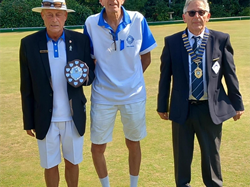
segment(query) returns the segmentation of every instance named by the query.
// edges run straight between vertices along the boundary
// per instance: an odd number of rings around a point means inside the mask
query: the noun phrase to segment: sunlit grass
[[[44,186],[43,170],[40,166],[39,161],[39,157],[36,140],[26,135],[22,125],[21,105],[19,89],[19,47],[21,38],[34,32],[22,32],[18,33],[0,33],[0,40],[0,130],[0,186],[7,187],[39,187]],[[235,63],[245,106],[245,113],[239,121],[235,122],[231,119],[224,123],[221,150],[221,158],[224,183],[224,187],[245,187],[250,185],[250,120],[249,115],[250,95],[250,78],[249,74],[250,68],[250,21],[237,21],[215,22],[208,23],[208,28],[221,31],[230,34],[235,54]],[[142,150],[142,160],[139,184],[140,187],[174,187],[173,159],[172,152],[171,129],[171,123],[161,120],[156,112],[156,101],[159,77],[160,56],[164,42],[164,37],[185,29],[185,24],[178,24],[174,25],[150,26],[157,42],[158,47],[152,51],[152,62],[145,74],[145,78],[147,90],[147,126],[148,136],[141,142]],[[108,146],[106,153],[107,164],[109,171],[111,186],[116,187],[122,187],[129,186],[129,179],[127,159],[127,149],[124,142],[124,137],[120,121],[120,117],[118,114],[115,128],[113,140]],[[92,163],[90,149],[89,126],[89,117],[88,119],[85,137],[84,152],[84,160],[80,165],[80,172],[79,187],[98,187],[100,184]],[[201,179],[199,146],[196,141],[192,169],[192,179],[191,184],[195,187],[200,187],[204,186]],[[64,163],[60,164],[61,180],[60,187],[66,186],[65,180],[63,175],[64,171]],[[84,87],[88,99],[88,103],[87,107],[89,116],[90,100],[90,87]]]

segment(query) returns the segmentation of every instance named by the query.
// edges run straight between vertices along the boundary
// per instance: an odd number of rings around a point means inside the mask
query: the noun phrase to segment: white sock
[[[101,179],[100,177],[100,181],[102,185],[102,187],[110,187],[109,181],[109,177],[108,176],[106,177]]]
[[[137,187],[139,176],[134,176],[130,175],[130,187]]]

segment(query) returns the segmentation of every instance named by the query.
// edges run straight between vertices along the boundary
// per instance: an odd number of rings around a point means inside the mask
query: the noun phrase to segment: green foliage
[[[248,16],[249,14],[249,7],[243,8],[245,7],[241,7],[238,0],[222,0],[222,4],[217,4],[210,2],[210,8],[211,16],[214,17],[225,17],[242,16]]]
[[[230,17],[230,12],[226,11],[225,7],[224,5],[216,4],[212,4],[211,2],[210,6],[210,10],[211,16],[212,18],[219,17]]]
[[[66,25],[84,25],[85,21],[86,20],[88,16],[92,15],[93,13],[91,9],[85,6],[80,4],[74,0],[66,0],[67,4],[67,8],[75,10],[75,12],[73,13],[69,13],[68,16],[66,23]]]
[[[99,2],[99,0],[73,0],[76,1],[80,4],[86,6],[84,7],[88,7],[93,13],[94,14],[99,13],[101,11],[102,7]]]
[[[28,136],[22,128],[22,119],[20,93],[20,81],[18,57],[20,43],[20,39],[35,32],[22,32],[0,33],[0,133],[0,187],[42,187],[46,186],[44,181],[43,170],[39,163],[39,153],[37,144],[35,139]],[[241,93],[244,101],[245,111],[241,119],[235,122],[232,118],[223,124],[223,132],[221,150],[220,149],[224,187],[249,187],[250,181],[249,173],[250,171],[250,156],[249,152],[250,140],[250,101],[249,97],[250,89],[250,75],[249,55],[250,47],[249,43],[250,37],[250,20],[235,21],[230,21],[208,22],[207,24],[209,29],[218,30],[229,33],[234,50],[235,63],[240,86]],[[151,63],[144,75],[147,92],[146,112],[147,130],[148,134],[146,138],[141,141],[142,153],[142,157],[141,168],[138,187],[171,187],[175,186],[174,173],[174,168],[172,148],[171,121],[167,121],[160,119],[156,111],[157,92],[160,69],[160,57],[164,43],[164,37],[185,29],[186,23],[174,24],[154,26],[149,26],[152,32],[158,45],[151,53]],[[118,187],[125,187],[129,186],[129,177],[127,157],[128,151],[124,142],[124,135],[119,114],[115,123],[113,137],[113,141],[108,144],[105,154],[110,178],[111,186]],[[88,101],[86,104],[87,121],[86,132],[84,136],[83,161],[79,166],[79,187],[97,187],[101,186],[93,164],[91,152],[90,129],[90,109],[91,101],[89,100],[91,93],[91,87],[84,87],[84,92]],[[191,186],[198,187],[204,187],[200,166],[201,160],[200,150],[196,137],[195,139],[194,152],[192,164],[192,173]],[[59,165],[60,175],[60,187],[67,187],[64,175],[64,161]],[[82,28],[76,31],[82,32]]]
[[[3,28],[7,28],[28,27],[36,27],[43,26],[43,22],[41,18],[40,14],[32,12],[31,9],[34,7],[40,6],[40,2],[39,4],[38,1],[34,0],[28,0],[30,1],[24,0],[3,0],[0,5],[0,27]]]
[[[240,16],[250,16],[250,7],[248,7],[244,8],[240,13]]]
[[[239,0],[239,4],[244,7],[246,7],[244,8],[250,7],[250,1],[248,0]]]
[[[147,1],[146,8],[146,14],[147,20],[154,21],[158,21],[167,20],[165,21],[169,20],[169,13],[167,12],[172,12],[168,4],[165,0],[157,0],[155,1]]]
[[[241,9],[239,3],[239,1],[237,0],[223,0],[223,6],[225,7],[225,11],[231,16],[237,16]]]
[[[0,4],[0,28],[32,27],[40,27],[44,25],[42,20],[39,14],[31,11],[32,8],[41,6],[42,0],[3,0]],[[169,12],[173,12],[173,20],[182,20],[182,12],[185,0],[171,0],[171,5],[169,0],[125,0],[124,7],[128,10],[138,11],[142,13],[148,21],[168,21],[170,18]],[[211,0],[209,1],[212,18],[222,17],[245,16],[250,16],[250,1],[242,0]],[[86,19],[89,15],[99,13],[102,8],[98,0],[66,0],[67,4],[67,7],[76,11],[75,13],[69,13],[66,25],[83,25]]]
[[[175,20],[182,20],[183,8],[184,4],[182,3],[174,3],[171,5],[171,9],[173,13],[174,11],[173,18]]]
[[[124,6],[127,10],[138,11],[144,15],[144,16],[146,15],[146,11],[145,7],[146,7],[147,0],[134,0],[132,1],[126,0],[124,4]]]
[[[87,6],[93,13],[94,14],[99,13],[102,9],[103,7],[99,4],[91,4]]]
[[[3,0],[0,5],[0,27],[3,28],[8,28],[29,27],[39,27],[44,26],[43,20],[41,18],[40,14],[35,12],[32,12],[32,8],[36,7],[40,7],[42,1],[34,0]],[[86,19],[89,15],[93,14],[91,10],[89,8],[79,4],[79,3],[74,0],[66,0],[67,4],[67,7],[76,11],[75,13],[70,13],[68,14],[68,18],[66,22],[66,25],[83,25]]]

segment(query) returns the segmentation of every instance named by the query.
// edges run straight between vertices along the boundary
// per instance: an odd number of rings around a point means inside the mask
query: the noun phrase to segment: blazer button
[[[52,98],[53,94],[52,93],[49,94]]]
[[[49,109],[49,112],[52,112],[52,109]]]

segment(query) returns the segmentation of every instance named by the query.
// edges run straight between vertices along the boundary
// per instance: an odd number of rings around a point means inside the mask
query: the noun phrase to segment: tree
[[[40,27],[44,25],[42,20],[39,14],[31,11],[32,8],[41,6],[41,0],[0,0],[0,27],[3,28],[30,27]],[[182,12],[185,0],[125,0],[124,7],[128,10],[132,10],[141,12],[145,17],[149,21],[169,21],[169,12],[174,12],[173,17],[176,20],[182,20]],[[213,18],[218,17],[245,16],[250,16],[250,0],[209,0],[210,10]],[[83,25],[86,19],[89,15],[97,13],[101,11],[102,7],[99,3],[99,0],[66,0],[67,7],[76,11],[75,13],[69,13],[66,25]]]
[[[43,26],[43,22],[40,15],[31,11],[32,7],[37,7],[41,5],[35,0],[25,1],[27,0],[3,0],[0,5],[0,27],[3,28],[7,28],[28,27],[36,27]]]
[[[239,0],[240,7],[241,6],[244,8],[249,8],[250,6],[250,1],[248,0]]]
[[[167,20],[169,16],[168,11],[169,13],[169,9],[170,9],[168,5],[169,5],[168,0],[146,0],[148,1],[143,1],[143,4],[141,4],[141,9],[144,11],[141,11],[144,15],[146,17],[147,21],[154,21]]]
[[[39,7],[42,5],[36,0],[3,0],[0,5],[0,27],[3,28],[8,28],[29,27],[40,27],[44,26],[44,24],[40,14],[32,11],[31,9],[34,7]],[[67,7],[76,11],[75,13],[70,13],[68,14],[68,18],[65,24],[68,25],[83,25],[87,17],[93,13],[89,8],[79,4],[76,0],[67,0]]]
[[[82,5],[74,0],[66,0],[67,4],[67,7],[71,9],[75,10],[75,13],[70,13],[68,14],[68,18],[66,22],[67,25],[84,25],[85,21],[87,18],[89,16],[93,14],[93,12],[89,7]]]
[[[146,12],[145,8],[147,1],[148,0],[126,0],[124,4],[124,7],[128,10],[138,11],[144,15],[145,17]]]
[[[102,7],[99,2],[99,0],[77,0],[80,4],[84,6],[89,8],[93,13],[94,14],[95,14],[101,11]]]

